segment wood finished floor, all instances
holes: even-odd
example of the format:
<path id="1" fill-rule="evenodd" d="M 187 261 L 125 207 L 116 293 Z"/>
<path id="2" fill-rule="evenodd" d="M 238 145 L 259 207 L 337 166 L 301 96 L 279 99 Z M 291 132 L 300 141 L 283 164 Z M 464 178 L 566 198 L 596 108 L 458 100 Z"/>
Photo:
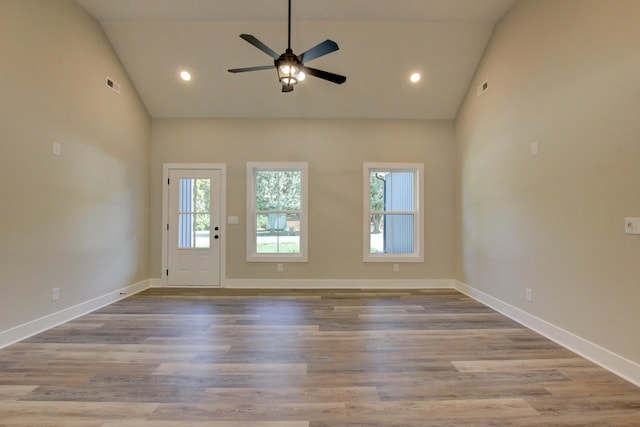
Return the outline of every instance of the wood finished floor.
<path id="1" fill-rule="evenodd" d="M 193 426 L 319 427 L 342 426 L 640 426 L 640 389 L 454 290 L 366 291 L 290 291 L 151 289 L 0 351 L 0 426 L 55 426 L 156 427 Z"/>

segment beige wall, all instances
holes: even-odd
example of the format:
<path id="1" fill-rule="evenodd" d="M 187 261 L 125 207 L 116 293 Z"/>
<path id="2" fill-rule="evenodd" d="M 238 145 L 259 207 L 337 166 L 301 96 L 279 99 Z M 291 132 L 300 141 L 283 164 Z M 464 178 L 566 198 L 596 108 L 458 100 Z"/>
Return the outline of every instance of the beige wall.
<path id="1" fill-rule="evenodd" d="M 453 278 L 453 160 L 454 156 L 453 123 L 448 121 L 314 120 L 155 119 L 152 124 L 151 173 L 151 276 L 161 276 L 162 163 L 189 163 L 198 162 L 223 163 L 227 165 L 227 214 L 240 217 L 240 225 L 228 225 L 226 271 L 227 279 L 275 278 L 288 279 L 447 279 Z M 306 161 L 309 165 L 309 262 L 286 264 L 284 273 L 277 273 L 273 263 L 246 263 L 246 165 L 247 161 Z M 362 241 L 363 195 L 362 172 L 363 162 L 423 162 L 425 166 L 425 263 L 402 263 L 400 273 L 393 273 L 391 263 L 362 263 Z"/>
<path id="2" fill-rule="evenodd" d="M 0 174 L 0 332 L 148 278 L 148 166 L 150 131 L 150 119 L 98 23 L 72 1 L 0 0 L 0 157 L 2 161 Z M 122 93 L 118 96 L 104 85 L 107 75 L 122 84 Z M 54 286 L 61 289 L 61 301 L 51 302 L 51 290 Z M 62 156 L 54 156 L 51 149 L 54 142 L 62 143 Z"/>
<path id="3" fill-rule="evenodd" d="M 640 364 L 640 344 L 637 327 L 640 323 L 640 236 L 624 235 L 624 217 L 640 217 L 640 86 L 638 77 L 640 68 L 640 3 L 636 0 L 520 0 L 496 28 L 455 124 L 458 145 L 457 246 L 457 278 L 465 283 Z M 488 78 L 489 90 L 478 98 L 476 86 Z M 540 155 L 530 155 L 530 145 L 537 140 Z M 525 301 L 525 288 L 532 288 L 533 302 Z"/>

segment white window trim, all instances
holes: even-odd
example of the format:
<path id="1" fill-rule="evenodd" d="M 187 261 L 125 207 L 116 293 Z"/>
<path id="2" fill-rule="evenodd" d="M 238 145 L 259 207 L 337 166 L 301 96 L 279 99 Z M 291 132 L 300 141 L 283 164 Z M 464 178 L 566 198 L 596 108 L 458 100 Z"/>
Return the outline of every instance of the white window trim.
<path id="1" fill-rule="evenodd" d="M 247 262 L 307 262 L 308 252 L 308 162 L 247 162 L 247 236 L 246 240 L 247 256 Z M 255 224 L 256 208 L 255 185 L 255 172 L 261 170 L 286 170 L 299 171 L 302 173 L 301 180 L 301 203 L 300 226 L 300 254 L 258 254 L 256 250 Z"/>
<path id="2" fill-rule="evenodd" d="M 424 202 L 423 198 L 424 178 L 424 165 L 421 163 L 370 163 L 368 162 L 363 164 L 363 251 L 363 262 L 424 262 Z M 370 172 L 378 170 L 383 171 L 414 172 L 414 206 L 418 207 L 414 219 L 414 254 L 371 253 L 370 248 L 370 184 L 369 182 Z"/>

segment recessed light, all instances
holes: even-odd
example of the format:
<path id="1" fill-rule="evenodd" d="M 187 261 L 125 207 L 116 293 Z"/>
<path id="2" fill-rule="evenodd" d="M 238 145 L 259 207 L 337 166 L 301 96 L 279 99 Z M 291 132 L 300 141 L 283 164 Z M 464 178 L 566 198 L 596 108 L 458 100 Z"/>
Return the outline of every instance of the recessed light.
<path id="1" fill-rule="evenodd" d="M 418 83 L 416 82 L 420 81 L 421 77 L 420 73 L 413 73 L 410 77 L 410 81 L 414 83 Z"/>
<path id="2" fill-rule="evenodd" d="M 180 72 L 180 78 L 184 81 L 190 81 L 192 77 L 190 73 L 188 71 L 184 71 L 184 70 Z"/>

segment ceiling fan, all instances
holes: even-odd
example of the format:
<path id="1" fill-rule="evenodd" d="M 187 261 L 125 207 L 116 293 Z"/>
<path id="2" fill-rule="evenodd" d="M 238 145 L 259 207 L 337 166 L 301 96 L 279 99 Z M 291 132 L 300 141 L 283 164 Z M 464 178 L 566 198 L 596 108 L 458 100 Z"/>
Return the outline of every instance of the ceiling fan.
<path id="1" fill-rule="evenodd" d="M 252 35 L 246 34 L 241 34 L 240 37 L 265 53 L 274 59 L 274 65 L 270 65 L 231 69 L 227 70 L 232 73 L 237 73 L 271 69 L 275 67 L 279 80 L 282 85 L 282 92 L 290 92 L 294 90 L 294 85 L 303 80 L 308 75 L 320 78 L 340 85 L 346 81 L 346 77 L 344 76 L 305 66 L 305 63 L 330 53 L 339 49 L 338 45 L 333 41 L 328 39 L 321 43 L 313 47 L 299 55 L 295 55 L 291 48 L 291 0 L 288 0 L 288 46 L 286 50 L 283 54 L 279 54 Z"/>

